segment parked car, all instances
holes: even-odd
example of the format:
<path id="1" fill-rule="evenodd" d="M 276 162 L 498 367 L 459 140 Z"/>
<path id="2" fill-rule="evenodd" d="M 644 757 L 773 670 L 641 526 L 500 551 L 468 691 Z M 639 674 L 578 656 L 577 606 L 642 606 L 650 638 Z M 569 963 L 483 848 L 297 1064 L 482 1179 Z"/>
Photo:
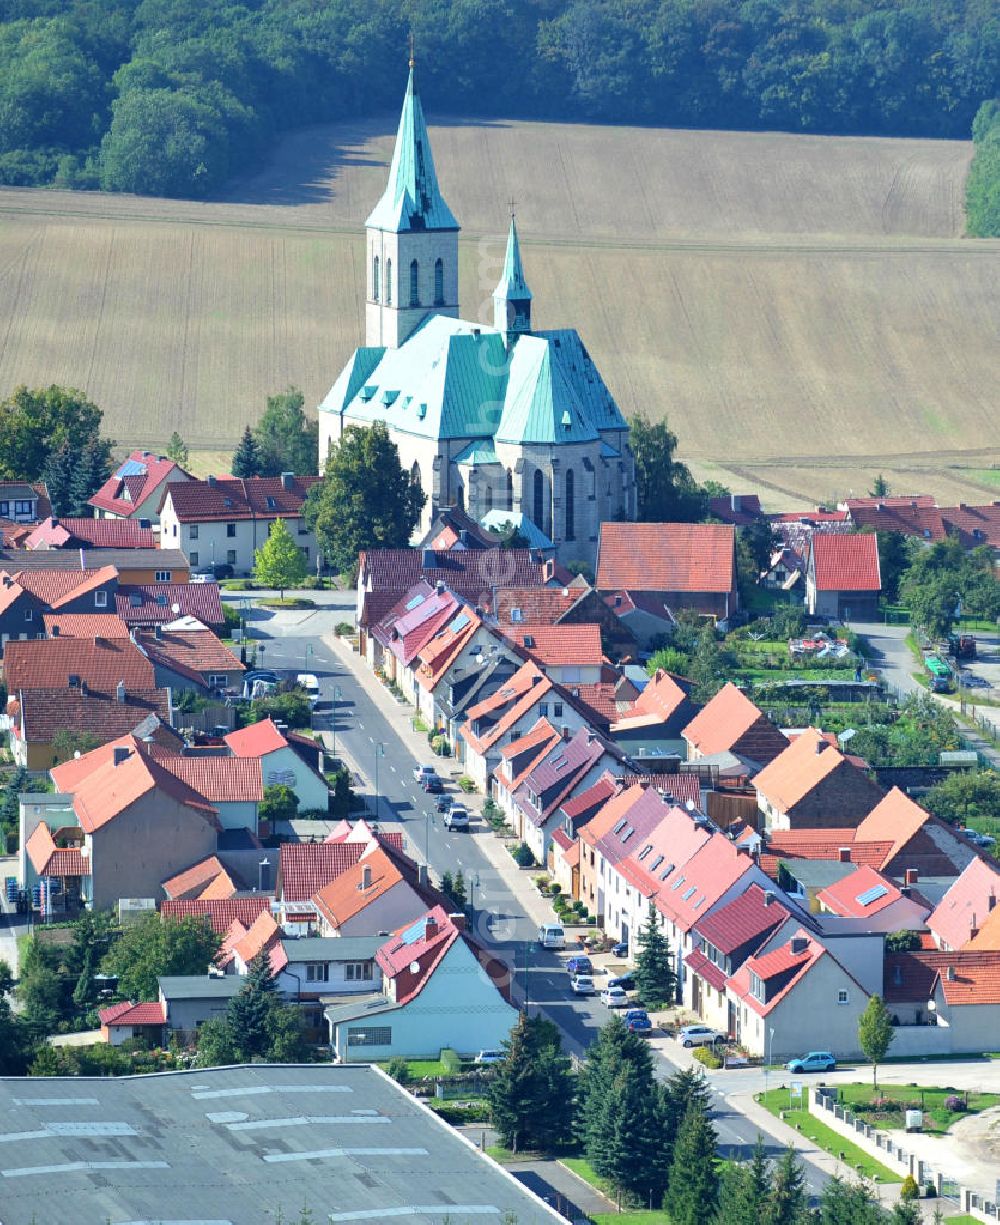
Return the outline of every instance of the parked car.
<path id="1" fill-rule="evenodd" d="M 595 993 L 596 989 L 592 976 L 586 973 L 577 973 L 571 979 L 571 989 L 574 994 L 579 995 L 591 995 Z"/>
<path id="2" fill-rule="evenodd" d="M 786 1064 L 787 1071 L 794 1073 L 817 1072 L 827 1072 L 836 1069 L 836 1060 L 831 1053 L 823 1051 L 811 1051 L 803 1056 L 794 1058 Z"/>
<path id="3" fill-rule="evenodd" d="M 577 955 L 569 959 L 566 964 L 566 969 L 570 975 L 582 974 L 593 975 L 593 966 L 588 956 Z"/>
<path id="4" fill-rule="evenodd" d="M 602 1002 L 609 1007 L 624 1007 L 627 1003 L 627 997 L 625 992 L 620 987 L 608 986 L 601 991 L 600 996 Z"/>
<path id="5" fill-rule="evenodd" d="M 687 1048 L 697 1045 L 712 1045 L 721 1040 L 722 1036 L 719 1032 L 705 1025 L 689 1025 L 680 1029 L 676 1036 L 682 1046 Z"/>
<path id="6" fill-rule="evenodd" d="M 475 1056 L 474 1063 L 478 1065 L 492 1065 L 503 1061 L 504 1055 L 500 1050 L 482 1050 Z"/>
<path id="7" fill-rule="evenodd" d="M 436 794 L 443 792 L 443 782 L 439 776 L 434 775 L 432 776 L 425 776 L 422 780 L 420 785 L 425 792 Z"/>
<path id="8" fill-rule="evenodd" d="M 968 688 L 988 689 L 991 688 L 990 682 L 983 677 L 972 673 L 963 673 L 961 679 L 962 685 Z"/>
<path id="9" fill-rule="evenodd" d="M 653 1024 L 644 1008 L 627 1009 L 624 1015 L 625 1024 L 632 1033 L 647 1034 L 653 1030 Z"/>
<path id="10" fill-rule="evenodd" d="M 469 828 L 470 820 L 468 810 L 464 807 L 460 805 L 454 805 L 448 809 L 444 817 L 444 824 L 446 829 L 450 831 L 467 831 Z"/>
<path id="11" fill-rule="evenodd" d="M 425 778 L 430 777 L 437 777 L 437 772 L 434 765 L 420 764 L 415 767 L 413 773 L 414 780 L 418 783 L 422 783 Z"/>
<path id="12" fill-rule="evenodd" d="M 538 928 L 537 939 L 540 946 L 547 949 L 560 949 L 565 947 L 565 933 L 562 927 L 557 924 L 547 924 Z"/>
<path id="13" fill-rule="evenodd" d="M 611 952 L 615 956 L 622 959 L 627 958 L 629 946 L 627 942 L 620 942 L 612 946 Z"/>
<path id="14" fill-rule="evenodd" d="M 629 972 L 621 975 L 610 977 L 607 982 L 607 987 L 616 986 L 627 992 L 636 990 L 636 985 L 633 973 Z"/>
<path id="15" fill-rule="evenodd" d="M 319 702 L 321 697 L 319 680 L 314 674 L 303 673 L 296 675 L 296 684 L 300 687 L 305 690 L 311 707 L 315 707 Z"/>

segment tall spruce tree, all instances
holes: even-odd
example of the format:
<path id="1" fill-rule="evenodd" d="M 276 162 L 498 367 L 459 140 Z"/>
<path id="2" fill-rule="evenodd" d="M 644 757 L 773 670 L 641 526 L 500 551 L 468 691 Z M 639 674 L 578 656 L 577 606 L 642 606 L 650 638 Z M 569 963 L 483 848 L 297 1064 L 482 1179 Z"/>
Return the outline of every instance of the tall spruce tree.
<path id="1" fill-rule="evenodd" d="M 664 1095 L 665 1129 L 670 1143 L 672 1144 L 690 1107 L 694 1104 L 706 1113 L 710 1110 L 711 1094 L 704 1073 L 701 1069 L 685 1068 L 679 1070 L 668 1078 L 663 1087 Z"/>
<path id="2" fill-rule="evenodd" d="M 640 998 L 647 1008 L 661 1009 L 674 1003 L 676 977 L 668 940 L 654 903 L 650 900 L 646 921 L 638 933 L 635 977 Z"/>
<path id="3" fill-rule="evenodd" d="M 561 1052 L 561 1038 L 557 1027 L 542 1017 L 529 1018 L 522 1012 L 508 1040 L 503 1044 L 504 1059 L 497 1067 L 488 1089 L 492 1120 L 505 1146 L 517 1151 L 538 1147 L 557 1148 L 567 1140 L 572 1132 L 573 1084 L 569 1061 Z"/>
<path id="4" fill-rule="evenodd" d="M 99 441 L 90 441 L 75 459 L 74 467 L 69 490 L 67 515 L 81 517 L 87 517 L 89 510 L 89 499 L 105 482 L 110 474 L 111 467 L 110 458 L 103 444 Z"/>
<path id="5" fill-rule="evenodd" d="M 628 1062 L 635 1063 L 652 1084 L 653 1077 L 651 1057 L 648 1048 L 641 1038 L 629 1031 L 620 1017 L 614 1016 L 601 1028 L 596 1039 L 588 1049 L 586 1059 L 579 1073 L 578 1090 L 577 1134 L 591 1164 L 597 1169 L 602 1160 L 602 1149 L 606 1141 L 609 1124 L 607 1116 L 607 1103 L 612 1084 L 622 1066 Z"/>
<path id="6" fill-rule="evenodd" d="M 75 462 L 75 455 L 70 444 L 66 442 L 49 453 L 40 477 L 47 487 L 53 514 L 57 516 L 70 516 L 73 502 L 73 486 Z"/>
<path id="7" fill-rule="evenodd" d="M 750 1162 L 728 1164 L 722 1172 L 719 1185 L 719 1201 L 714 1225 L 764 1225 L 765 1221 L 771 1225 L 771 1219 L 769 1215 L 772 1168 L 767 1158 L 762 1138 L 758 1136 Z"/>
<path id="8" fill-rule="evenodd" d="M 789 1145 L 771 1171 L 771 1189 L 765 1219 L 767 1225 L 800 1225 L 808 1219 L 808 1198 L 802 1166 L 794 1149 Z"/>
<path id="9" fill-rule="evenodd" d="M 707 1111 L 696 1101 L 692 1101 L 677 1133 L 673 1148 L 673 1157 L 670 1170 L 667 1206 L 673 1225 L 699 1225 L 712 1218 L 718 1198 L 719 1184 L 716 1160 L 717 1135 L 709 1120 Z"/>
<path id="10" fill-rule="evenodd" d="M 269 1024 L 272 1006 L 277 1000 L 275 978 L 267 951 L 257 955 L 250 963 L 244 984 L 239 993 L 231 999 L 227 1012 L 227 1018 L 234 1041 L 243 1059 L 262 1058 L 267 1055 L 271 1040 Z"/>
<path id="11" fill-rule="evenodd" d="M 182 467 L 186 466 L 189 460 L 189 448 L 177 430 L 174 430 L 168 443 L 166 450 L 166 457 L 170 459 L 175 463 Z"/>
<path id="12" fill-rule="evenodd" d="M 231 464 L 232 475 L 244 479 L 261 475 L 263 464 L 258 445 L 249 425 L 246 424 L 244 432 L 238 445 L 234 452 Z"/>
<path id="13" fill-rule="evenodd" d="M 606 1114 L 607 1132 L 601 1172 L 620 1193 L 648 1208 L 660 1207 L 668 1182 L 669 1165 L 663 1126 L 662 1098 L 657 1086 L 651 1085 L 635 1063 L 625 1062 L 615 1078 L 608 1096 Z"/>

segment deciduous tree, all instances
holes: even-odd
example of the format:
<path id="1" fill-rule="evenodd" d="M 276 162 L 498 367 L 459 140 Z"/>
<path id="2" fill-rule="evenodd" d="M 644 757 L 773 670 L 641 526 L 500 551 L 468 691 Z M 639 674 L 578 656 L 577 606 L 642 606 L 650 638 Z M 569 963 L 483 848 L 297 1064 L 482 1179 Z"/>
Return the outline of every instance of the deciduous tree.
<path id="1" fill-rule="evenodd" d="M 275 476 L 286 471 L 300 476 L 317 474 L 318 468 L 318 423 L 308 418 L 304 411 L 304 394 L 296 388 L 289 388 L 286 392 L 268 397 L 266 409 L 254 431 L 264 475 Z"/>
<path id="2" fill-rule="evenodd" d="M 307 566 L 304 555 L 289 531 L 284 520 L 279 518 L 274 521 L 266 541 L 255 553 L 254 578 L 260 586 L 278 589 L 280 598 L 284 599 L 284 591 L 301 585 L 306 576 Z"/>
<path id="3" fill-rule="evenodd" d="M 890 1015 L 881 996 L 872 995 L 858 1022 L 858 1034 L 859 1044 L 863 1052 L 872 1064 L 873 1070 L 873 1085 L 877 1086 L 877 1073 L 878 1065 L 885 1057 L 895 1037 Z"/>
<path id="4" fill-rule="evenodd" d="M 50 455 L 66 444 L 71 455 L 80 456 L 89 444 L 94 444 L 109 463 L 113 440 L 101 438 L 102 411 L 79 391 L 54 385 L 44 388 L 31 389 L 22 385 L 0 404 L 0 479 L 34 481 L 40 479 Z"/>
<path id="5" fill-rule="evenodd" d="M 674 458 L 678 440 L 663 420 L 652 422 L 641 412 L 630 418 L 629 442 L 635 461 L 639 521 L 648 522 L 667 522 L 671 521 L 694 522 L 703 518 L 707 509 L 708 499 L 703 489 L 695 482 L 686 465 Z"/>
<path id="6" fill-rule="evenodd" d="M 154 1000 L 158 998 L 158 978 L 162 976 L 204 975 L 218 952 L 221 942 L 220 938 L 203 918 L 192 916 L 177 920 L 171 918 L 161 919 L 160 914 L 151 914 L 126 927 L 121 937 L 102 959 L 101 967 L 104 972 L 117 975 L 119 992 L 123 997 L 141 1000 Z"/>

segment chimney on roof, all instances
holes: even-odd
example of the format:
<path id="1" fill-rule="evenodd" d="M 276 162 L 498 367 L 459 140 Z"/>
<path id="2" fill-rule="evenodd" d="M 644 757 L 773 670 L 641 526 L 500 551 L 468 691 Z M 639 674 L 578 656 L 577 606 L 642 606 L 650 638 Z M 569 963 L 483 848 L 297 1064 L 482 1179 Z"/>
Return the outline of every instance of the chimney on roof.
<path id="1" fill-rule="evenodd" d="M 437 580 L 435 587 L 437 595 L 443 595 L 445 590 L 445 584 L 443 580 Z"/>
<path id="2" fill-rule="evenodd" d="M 952 982 L 956 981 L 956 973 L 954 965 L 949 965 L 946 971 L 946 975 L 947 981 Z"/>
<path id="3" fill-rule="evenodd" d="M 428 886 L 428 870 L 427 865 L 422 864 L 417 867 L 417 877 L 418 885 L 424 886 Z"/>
<path id="4" fill-rule="evenodd" d="M 764 890 L 764 903 L 765 907 L 771 906 L 775 900 L 775 896 L 773 890 Z"/>
<path id="5" fill-rule="evenodd" d="M 808 947 L 808 941 L 805 936 L 798 935 L 792 937 L 790 941 L 790 951 L 792 955 L 800 955 L 806 952 Z"/>
<path id="6" fill-rule="evenodd" d="M 362 868 L 361 881 L 360 889 L 365 890 L 370 889 L 372 884 L 372 873 L 370 865 L 365 864 Z"/>
<path id="7" fill-rule="evenodd" d="M 996 898 L 995 894 L 992 890 L 987 900 L 988 907 L 988 911 L 992 912 L 996 905 Z"/>
<path id="8" fill-rule="evenodd" d="M 570 737 L 570 730 L 568 725 L 563 724 L 560 728 L 561 739 L 565 742 L 569 741 Z"/>
<path id="9" fill-rule="evenodd" d="M 54 638 L 58 638 L 60 634 L 60 628 L 58 624 L 53 624 L 51 632 L 51 636 Z"/>
<path id="10" fill-rule="evenodd" d="M 462 544 L 468 547 L 470 542 L 470 535 L 467 529 L 463 528 L 459 532 L 459 539 Z"/>
<path id="11" fill-rule="evenodd" d="M 266 857 L 258 862 L 258 888 L 260 892 L 269 892 L 271 887 L 271 867 L 269 859 Z"/>
<path id="12" fill-rule="evenodd" d="M 208 485 L 214 488 L 216 485 L 216 479 L 215 475 L 209 474 L 206 479 Z"/>
<path id="13" fill-rule="evenodd" d="M 449 920 L 458 931 L 466 931 L 466 915 L 463 913 L 459 913 L 455 912 L 448 915 Z"/>
<path id="14" fill-rule="evenodd" d="M 289 491 L 293 488 L 294 473 L 290 472 L 281 472 L 281 485 L 283 490 Z"/>
<path id="15" fill-rule="evenodd" d="M 972 912 L 971 919 L 969 936 L 969 940 L 974 939 L 979 933 L 979 927 L 976 914 Z"/>
<path id="16" fill-rule="evenodd" d="M 432 549 L 426 548 L 422 550 L 422 569 L 434 569 L 437 565 L 435 551 Z"/>
<path id="17" fill-rule="evenodd" d="M 116 746 L 113 751 L 113 763 L 114 767 L 118 767 L 128 760 L 131 751 L 125 746 Z"/>
<path id="18" fill-rule="evenodd" d="M 118 680 L 116 687 L 116 702 L 123 704 L 126 699 L 126 688 L 123 680 Z"/>
<path id="19" fill-rule="evenodd" d="M 907 868 L 905 871 L 905 884 L 908 886 L 913 886 L 917 884 L 919 879 L 919 873 L 917 868 Z"/>
<path id="20" fill-rule="evenodd" d="M 838 854 L 839 862 L 844 863 L 851 863 L 851 848 L 849 847 L 840 847 L 838 850 Z"/>
<path id="21" fill-rule="evenodd" d="M 437 933 L 437 923 L 434 917 L 430 915 L 427 915 L 425 923 L 425 938 L 429 940 L 433 939 Z"/>
<path id="22" fill-rule="evenodd" d="M 734 512 L 741 512 L 741 495 L 730 493 L 730 509 Z"/>

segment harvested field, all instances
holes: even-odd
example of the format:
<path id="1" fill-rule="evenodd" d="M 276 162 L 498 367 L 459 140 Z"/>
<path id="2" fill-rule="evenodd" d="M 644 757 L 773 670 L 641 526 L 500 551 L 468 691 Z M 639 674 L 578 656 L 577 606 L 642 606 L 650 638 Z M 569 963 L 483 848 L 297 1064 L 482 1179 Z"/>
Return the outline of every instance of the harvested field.
<path id="1" fill-rule="evenodd" d="M 999 451 L 997 324 L 1000 319 L 1000 242 L 961 240 L 961 197 L 971 146 L 952 142 L 667 131 L 521 123 L 445 123 L 432 129 L 439 178 L 463 226 L 461 292 L 465 317 L 487 318 L 501 256 L 505 199 L 515 197 L 538 325 L 577 325 L 625 412 L 665 413 L 696 470 L 785 505 L 860 488 L 880 469 L 901 489 L 914 481 L 950 500 L 986 499 L 997 490 L 988 475 Z M 290 136 L 262 172 L 232 187 L 226 200 L 206 203 L 8 189 L 0 192 L 0 392 L 20 382 L 66 382 L 83 388 L 106 409 L 110 431 L 125 443 L 162 446 L 176 427 L 195 450 L 225 452 L 271 393 L 295 382 L 317 403 L 362 333 L 362 223 L 383 185 L 394 120 L 362 128 L 312 128 Z M 217 454 L 196 461 L 218 471 Z"/>

